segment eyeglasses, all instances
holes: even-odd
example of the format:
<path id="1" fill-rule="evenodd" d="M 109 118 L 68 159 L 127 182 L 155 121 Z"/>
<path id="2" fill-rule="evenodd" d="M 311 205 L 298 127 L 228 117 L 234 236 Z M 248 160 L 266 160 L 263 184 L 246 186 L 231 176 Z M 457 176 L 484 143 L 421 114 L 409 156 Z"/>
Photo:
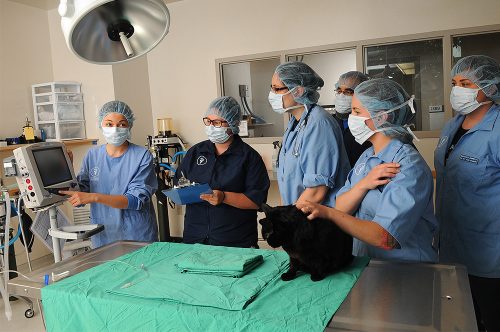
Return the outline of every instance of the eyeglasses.
<path id="1" fill-rule="evenodd" d="M 271 89 L 274 93 L 278 93 L 280 91 L 288 90 L 288 87 L 284 86 L 285 87 L 273 87 L 271 84 Z"/>
<path id="2" fill-rule="evenodd" d="M 354 90 L 350 89 L 346 89 L 342 90 L 339 89 L 335 90 L 335 92 L 337 95 L 343 94 L 347 96 L 353 96 L 354 92 Z"/>
<path id="3" fill-rule="evenodd" d="M 228 123 L 227 121 L 223 120 L 210 120 L 209 118 L 205 117 L 203 119 L 203 123 L 207 126 L 213 125 L 214 127 L 218 128 L 222 127 L 224 123 Z"/>

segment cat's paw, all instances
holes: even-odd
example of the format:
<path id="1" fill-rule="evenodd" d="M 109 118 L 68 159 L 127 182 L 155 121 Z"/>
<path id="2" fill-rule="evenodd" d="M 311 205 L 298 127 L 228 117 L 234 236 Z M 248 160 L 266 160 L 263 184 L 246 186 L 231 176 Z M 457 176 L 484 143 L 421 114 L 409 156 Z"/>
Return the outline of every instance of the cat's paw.
<path id="1" fill-rule="evenodd" d="M 311 275 L 310 279 L 314 282 L 323 280 L 326 277 L 323 275 L 311 274 Z"/>
<path id="2" fill-rule="evenodd" d="M 284 273 L 281 275 L 281 279 L 284 281 L 289 281 L 295 279 L 296 275 L 296 272 L 292 272 L 288 271 L 289 272 Z"/>

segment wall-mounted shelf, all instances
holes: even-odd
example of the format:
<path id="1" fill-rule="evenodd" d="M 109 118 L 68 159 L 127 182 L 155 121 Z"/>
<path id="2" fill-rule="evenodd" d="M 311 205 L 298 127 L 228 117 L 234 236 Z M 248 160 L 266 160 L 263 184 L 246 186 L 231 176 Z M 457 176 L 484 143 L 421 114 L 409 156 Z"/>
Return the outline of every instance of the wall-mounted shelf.
<path id="1" fill-rule="evenodd" d="M 88 145 L 96 145 L 98 141 L 98 139 L 79 139 L 77 140 L 67 140 L 63 141 L 63 143 L 69 146 Z M 12 151 L 17 148 L 20 147 L 27 145 L 28 144 L 18 144 L 14 145 L 9 145 L 5 147 L 0 147 L 0 152 Z"/>

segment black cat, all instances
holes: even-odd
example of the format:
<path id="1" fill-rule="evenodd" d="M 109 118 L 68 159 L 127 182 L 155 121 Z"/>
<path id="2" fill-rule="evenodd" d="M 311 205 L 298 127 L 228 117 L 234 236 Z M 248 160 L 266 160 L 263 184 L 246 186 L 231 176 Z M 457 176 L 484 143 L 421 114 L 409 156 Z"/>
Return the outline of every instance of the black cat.
<path id="1" fill-rule="evenodd" d="M 273 207 L 263 204 L 261 208 L 267 217 L 259 221 L 262 226 L 262 235 L 271 247 L 276 248 L 281 246 L 290 256 L 290 266 L 288 271 L 281 276 L 281 280 L 288 281 L 294 279 L 298 271 L 310 273 L 312 281 L 318 281 L 350 264 L 353 258 L 352 251 L 353 239 L 332 222 L 328 220 L 319 218 L 309 221 L 304 213 L 298 209 L 294 205 Z"/>

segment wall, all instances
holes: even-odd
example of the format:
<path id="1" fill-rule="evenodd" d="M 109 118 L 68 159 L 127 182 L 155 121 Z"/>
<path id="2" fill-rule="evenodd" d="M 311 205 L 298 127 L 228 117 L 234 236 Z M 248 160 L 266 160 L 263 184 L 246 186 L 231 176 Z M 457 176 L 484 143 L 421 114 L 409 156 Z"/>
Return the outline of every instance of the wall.
<path id="1" fill-rule="evenodd" d="M 132 142 L 143 147 L 146 143 L 146 136 L 153 134 L 153 121 L 150 94 L 147 57 L 143 56 L 128 62 L 117 64 L 112 66 L 115 99 L 126 102 L 134 112 L 135 119 L 132 131 Z"/>
<path id="2" fill-rule="evenodd" d="M 46 11 L 40 9 L 6 0 L 0 0 L 0 103 L 0 138 L 21 136 L 27 114 L 32 122 L 34 116 L 31 93 L 31 85 L 42 82 L 53 80 L 51 52 L 49 34 L 49 28 Z"/>
<path id="3" fill-rule="evenodd" d="M 95 66 L 79 60 L 69 52 L 65 44 L 60 27 L 60 19 L 56 10 L 49 11 L 5 0 L 0 0 L 0 138 L 19 136 L 27 114 L 33 121 L 33 111 L 31 91 L 32 84 L 57 80 L 64 81 L 78 81 L 82 82 L 87 123 L 87 136 L 95 138 L 100 136 L 95 124 L 95 111 L 103 102 L 114 99 L 113 80 L 111 66 Z M 50 253 L 40 241 L 36 241 L 30 259 L 37 259 Z M 75 160 L 75 169 L 79 169 L 81 160 L 89 147 L 74 148 Z M 15 247 L 18 265 L 26 262 L 25 255 L 20 242 L 16 242 Z M 65 207 L 66 214 L 71 218 L 72 214 L 71 208 Z M 0 159 L 7 157 L 12 153 L 0 153 Z M 13 225 L 17 228 L 17 220 L 12 219 Z"/>
<path id="4" fill-rule="evenodd" d="M 22 128 L 25 123 L 26 114 L 32 122 L 34 117 L 31 93 L 31 85 L 37 83 L 53 80 L 51 52 L 47 11 L 5 0 L 0 0 L 0 140 L 9 137 L 19 137 L 22 133 Z M 50 253 L 39 241 L 35 241 L 31 258 L 35 260 Z M 24 251 L 21 244 L 18 240 L 15 244 L 16 258 L 18 265 L 26 262 Z M 0 152 L 0 159 L 9 157 L 12 152 Z M 17 229 L 17 219 L 13 218 L 12 222 L 13 228 Z M 1 167 L 0 176 L 3 176 L 3 167 Z M 15 182 L 9 178 L 8 184 Z"/>
<path id="5" fill-rule="evenodd" d="M 97 127 L 96 112 L 104 103 L 114 99 L 115 95 L 114 89 L 112 65 L 97 65 L 85 62 L 70 52 L 65 42 L 63 34 L 60 25 L 60 17 L 56 9 L 48 11 L 48 20 L 50 36 L 50 43 L 52 58 L 53 80 L 58 81 L 77 81 L 82 83 L 82 91 L 84 99 L 84 108 L 86 123 L 86 134 L 88 138 L 99 138 L 102 143 L 103 137 Z"/>
<path id="6" fill-rule="evenodd" d="M 495 24 L 499 23 L 497 14 L 500 10 L 500 2 L 496 0 L 483 0 L 480 6 L 489 10 L 479 10 L 476 3 L 465 0 L 442 0 L 404 1 L 388 0 L 351 2 L 347 7 L 340 1 L 322 0 L 308 1 L 288 0 L 285 7 L 282 3 L 262 0 L 249 1 L 239 0 L 215 0 L 211 1 L 191 0 L 169 4 L 172 19 L 170 32 L 162 43 L 148 55 L 153 112 L 153 120 L 167 114 L 175 119 L 177 127 L 186 140 L 192 143 L 204 139 L 204 133 L 199 120 L 208 103 L 217 96 L 216 82 L 215 59 L 304 47 L 434 31 L 439 30 Z"/>

